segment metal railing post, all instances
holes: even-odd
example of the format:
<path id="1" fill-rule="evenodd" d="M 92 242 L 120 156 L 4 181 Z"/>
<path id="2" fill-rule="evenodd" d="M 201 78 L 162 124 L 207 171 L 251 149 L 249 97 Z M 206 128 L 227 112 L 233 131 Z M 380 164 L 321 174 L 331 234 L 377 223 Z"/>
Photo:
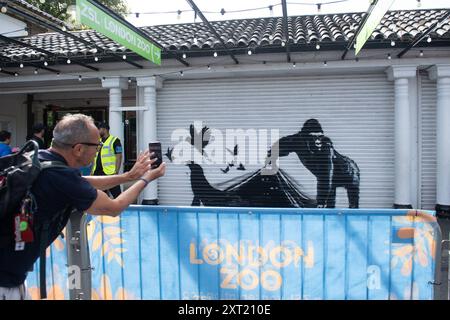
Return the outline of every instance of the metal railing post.
<path id="1" fill-rule="evenodd" d="M 88 242 L 86 229 L 87 221 L 87 215 L 81 212 L 75 211 L 71 216 L 67 228 L 67 241 L 66 239 L 67 247 L 68 274 L 69 280 L 68 287 L 70 300 L 91 300 L 91 288 L 92 284 L 90 259 Z"/>

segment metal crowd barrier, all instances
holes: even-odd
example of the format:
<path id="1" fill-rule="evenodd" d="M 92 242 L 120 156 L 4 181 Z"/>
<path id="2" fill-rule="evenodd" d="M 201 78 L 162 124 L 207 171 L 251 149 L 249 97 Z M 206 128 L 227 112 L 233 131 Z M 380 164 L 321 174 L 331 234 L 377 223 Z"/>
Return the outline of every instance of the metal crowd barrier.
<path id="1" fill-rule="evenodd" d="M 447 275 L 441 275 L 441 232 L 433 212 L 412 210 L 230 208 L 203 207 L 131 206 L 118 218 L 80 216 L 72 218 L 65 238 L 57 240 L 48 252 L 47 288 L 50 299 L 308 299 L 427 299 L 447 298 L 440 285 Z M 33 298 L 38 298 L 38 263 L 35 271 L 29 275 L 27 282 L 29 292 Z"/>

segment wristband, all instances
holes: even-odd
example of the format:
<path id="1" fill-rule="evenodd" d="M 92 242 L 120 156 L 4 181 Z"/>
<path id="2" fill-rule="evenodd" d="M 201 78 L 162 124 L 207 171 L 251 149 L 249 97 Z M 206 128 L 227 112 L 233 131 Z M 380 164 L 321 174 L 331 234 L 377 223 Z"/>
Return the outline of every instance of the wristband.
<path id="1" fill-rule="evenodd" d="M 146 185 L 148 185 L 150 181 L 146 179 L 141 177 L 141 178 L 138 179 L 141 180 L 145 182 L 145 184 L 144 188 L 148 186 Z"/>

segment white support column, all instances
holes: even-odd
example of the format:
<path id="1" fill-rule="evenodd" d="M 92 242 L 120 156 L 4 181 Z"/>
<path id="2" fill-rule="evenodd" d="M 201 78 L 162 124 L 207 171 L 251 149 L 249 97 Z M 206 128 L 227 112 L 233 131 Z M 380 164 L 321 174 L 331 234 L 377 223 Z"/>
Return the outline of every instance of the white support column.
<path id="1" fill-rule="evenodd" d="M 395 171 L 395 185 L 394 208 L 412 208 L 411 203 L 411 122 L 409 95 L 409 79 L 416 76 L 416 66 L 392 66 L 387 69 L 388 79 L 395 82 Z"/>
<path id="2" fill-rule="evenodd" d="M 436 136 L 436 144 L 437 152 L 436 157 L 437 163 L 436 180 L 436 210 L 439 214 L 450 218 L 450 65 L 435 65 L 430 69 L 429 74 L 431 80 L 437 81 L 437 85 Z"/>
<path id="3" fill-rule="evenodd" d="M 122 106 L 122 90 L 128 89 L 127 79 L 122 78 L 118 77 L 108 78 L 101 83 L 104 88 L 109 88 L 109 118 L 110 134 L 119 138 L 123 146 L 124 144 L 124 131 L 122 113 L 120 109 Z M 123 162 L 122 160 L 121 171 L 123 167 Z"/>
<path id="4" fill-rule="evenodd" d="M 140 77 L 136 78 L 138 87 L 143 87 L 143 101 L 142 105 L 148 108 L 147 110 L 139 112 L 140 136 L 138 140 L 140 141 L 139 149 L 144 151 L 148 149 L 148 143 L 151 141 L 155 141 L 159 140 L 157 136 L 157 108 L 156 99 L 157 89 L 162 88 L 162 83 L 160 79 L 155 77 Z M 157 181 L 155 180 L 149 184 L 143 193 L 143 197 L 142 204 L 158 204 L 158 192 Z"/>

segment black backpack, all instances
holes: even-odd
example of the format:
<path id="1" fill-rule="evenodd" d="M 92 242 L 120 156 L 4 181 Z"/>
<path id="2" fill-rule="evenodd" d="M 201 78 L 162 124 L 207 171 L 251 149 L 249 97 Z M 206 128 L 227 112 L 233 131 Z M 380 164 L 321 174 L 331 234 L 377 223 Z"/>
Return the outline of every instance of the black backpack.
<path id="1" fill-rule="evenodd" d="M 31 190 L 33 184 L 42 170 L 57 167 L 68 167 L 64 163 L 56 161 L 40 161 L 38 157 L 38 145 L 36 141 L 30 140 L 18 152 L 6 156 L 0 157 L 0 247 L 4 248 L 10 246 L 15 247 L 15 251 L 28 242 L 34 241 L 38 229 L 40 230 L 41 242 L 39 245 L 40 251 L 40 288 L 41 298 L 46 298 L 45 265 L 46 260 L 45 251 L 48 245 L 47 241 L 48 237 L 48 227 L 51 222 L 42 222 L 39 227 L 34 222 L 34 215 L 37 210 L 37 205 Z M 20 235 L 29 238 L 24 242 Z"/>

